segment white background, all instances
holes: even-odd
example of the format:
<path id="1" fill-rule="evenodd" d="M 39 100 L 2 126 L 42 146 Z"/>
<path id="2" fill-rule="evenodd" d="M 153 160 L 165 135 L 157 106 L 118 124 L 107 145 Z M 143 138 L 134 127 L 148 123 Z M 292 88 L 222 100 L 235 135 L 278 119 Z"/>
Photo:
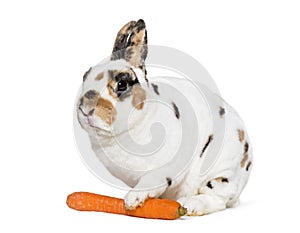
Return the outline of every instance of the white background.
<path id="1" fill-rule="evenodd" d="M 300 44 L 300 7 L 298 1 L 255 1 L 197 1 L 197 5 L 186 1 L 172 1 L 80 1 L 0 1 L 0 29 L 1 125 L 0 168 L 1 232 L 94 232 L 118 230 L 124 232 L 192 231 L 201 232 L 248 232 L 270 230 L 300 231 L 297 221 L 299 214 L 299 178 L 300 158 L 299 148 L 300 116 L 299 112 Z M 148 220 L 100 213 L 87 213 L 72 211 L 65 206 L 65 199 L 69 193 L 81 190 L 121 197 L 126 193 L 99 182 L 87 169 L 80 159 L 75 145 L 72 128 L 73 106 L 83 73 L 90 67 L 110 54 L 116 33 L 120 27 L 128 21 L 142 18 L 147 22 L 149 44 L 166 45 L 186 52 L 201 62 L 215 80 L 224 98 L 236 108 L 246 123 L 254 149 L 255 160 L 249 183 L 241 197 L 241 205 L 236 208 L 202 217 L 173 221 Z"/>

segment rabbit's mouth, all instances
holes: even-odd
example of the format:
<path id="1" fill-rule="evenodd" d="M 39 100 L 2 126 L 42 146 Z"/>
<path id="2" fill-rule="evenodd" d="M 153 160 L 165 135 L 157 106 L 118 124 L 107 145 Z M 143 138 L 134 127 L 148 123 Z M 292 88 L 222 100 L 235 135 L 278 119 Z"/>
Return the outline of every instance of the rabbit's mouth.
<path id="1" fill-rule="evenodd" d="M 102 127 L 98 125 L 97 124 L 96 120 L 93 115 L 94 111 L 93 110 L 86 114 L 80 106 L 79 108 L 79 112 L 81 116 L 79 121 L 81 125 L 85 125 L 87 131 L 93 130 L 94 132 L 95 130 L 98 135 L 104 135 L 108 136 L 113 134 L 112 133 L 109 126 L 104 125 L 103 127 Z"/>
<path id="2" fill-rule="evenodd" d="M 98 127 L 92 124 L 89 124 L 89 127 L 93 128 L 99 131 L 103 132 L 107 134 L 111 134 L 111 131 Z"/>
<path id="3" fill-rule="evenodd" d="M 90 128 L 97 130 L 97 133 L 98 131 L 101 135 L 102 134 L 104 133 L 105 135 L 109 134 L 110 136 L 111 132 L 109 129 L 102 128 L 98 126 L 94 123 L 93 119 L 88 116 L 87 117 L 87 123 Z"/>
<path id="4" fill-rule="evenodd" d="M 102 136 L 101 135 L 106 137 L 110 136 L 114 136 L 113 135 L 112 131 L 111 131 L 107 129 L 101 128 L 97 126 L 91 122 L 92 123 L 87 122 L 89 123 L 87 124 L 90 129 L 91 130 L 87 130 L 90 131 L 91 133 L 91 131 L 95 132 L 98 136 Z"/>

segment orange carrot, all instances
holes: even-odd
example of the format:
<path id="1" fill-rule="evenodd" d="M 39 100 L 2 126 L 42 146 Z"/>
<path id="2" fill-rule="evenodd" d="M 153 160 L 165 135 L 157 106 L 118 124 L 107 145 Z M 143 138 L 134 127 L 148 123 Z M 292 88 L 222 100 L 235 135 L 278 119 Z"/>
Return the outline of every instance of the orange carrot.
<path id="1" fill-rule="evenodd" d="M 138 217 L 144 218 L 161 219 L 176 219 L 182 216 L 186 213 L 186 209 L 177 202 L 172 200 L 164 199 L 150 199 L 146 200 L 142 207 L 138 207 L 134 210 L 126 210 L 123 199 L 116 198 L 97 194 L 86 192 L 76 192 L 69 195 L 66 202 L 69 207 L 76 210 L 83 211 L 92 211 L 112 213 Z"/>

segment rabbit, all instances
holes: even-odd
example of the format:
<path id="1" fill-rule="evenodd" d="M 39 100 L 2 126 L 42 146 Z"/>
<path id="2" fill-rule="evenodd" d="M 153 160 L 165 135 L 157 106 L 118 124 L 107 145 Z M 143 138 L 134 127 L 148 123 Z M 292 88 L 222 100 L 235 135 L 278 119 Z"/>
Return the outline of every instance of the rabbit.
<path id="1" fill-rule="evenodd" d="M 253 158 L 251 144 L 243 122 L 234 109 L 219 96 L 204 86 L 200 87 L 207 97 L 201 98 L 195 88 L 189 83 L 182 79 L 176 79 L 168 81 L 188 99 L 188 103 L 177 96 L 168 85 L 164 85 L 159 78 L 151 80 L 148 76 L 145 62 L 148 51 L 146 26 L 143 19 L 137 21 L 131 21 L 122 27 L 118 33 L 114 45 L 112 55 L 105 65 L 101 64 L 91 67 L 83 76 L 82 92 L 79 97 L 76 106 L 78 120 L 81 126 L 88 134 L 92 149 L 109 172 L 131 188 L 124 198 L 125 209 L 134 209 L 142 205 L 149 198 L 166 198 L 176 200 L 187 209 L 187 215 L 198 216 L 213 213 L 239 204 L 239 196 L 247 183 L 252 167 Z M 165 127 L 164 131 L 153 136 L 153 127 L 158 122 Z M 224 131 L 216 129 L 215 124 L 223 124 Z M 205 161 L 215 157 L 209 165 L 205 165 Z M 160 149 L 154 150 L 149 143 L 154 147 L 160 147 Z M 203 172 L 204 165 L 209 167 Z M 210 102 L 208 109 L 206 101 Z M 184 135 L 180 136 L 185 129 Z"/>

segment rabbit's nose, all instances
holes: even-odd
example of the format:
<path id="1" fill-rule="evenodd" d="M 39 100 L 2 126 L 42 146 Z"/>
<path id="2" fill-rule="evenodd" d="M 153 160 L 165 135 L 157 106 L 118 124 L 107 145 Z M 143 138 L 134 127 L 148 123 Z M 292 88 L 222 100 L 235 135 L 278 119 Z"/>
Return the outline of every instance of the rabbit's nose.
<path id="1" fill-rule="evenodd" d="M 95 110 L 96 109 L 93 109 L 88 112 L 88 116 L 94 115 L 93 114 Z"/>
<path id="2" fill-rule="evenodd" d="M 95 110 L 96 109 L 92 109 L 86 113 L 81 107 L 80 105 L 79 108 L 79 109 L 86 118 L 87 116 L 87 118 L 93 115 Z"/>
<path id="3" fill-rule="evenodd" d="M 98 93 L 94 90 L 90 90 L 85 93 L 85 97 L 88 99 L 93 99 L 97 94 Z"/>

